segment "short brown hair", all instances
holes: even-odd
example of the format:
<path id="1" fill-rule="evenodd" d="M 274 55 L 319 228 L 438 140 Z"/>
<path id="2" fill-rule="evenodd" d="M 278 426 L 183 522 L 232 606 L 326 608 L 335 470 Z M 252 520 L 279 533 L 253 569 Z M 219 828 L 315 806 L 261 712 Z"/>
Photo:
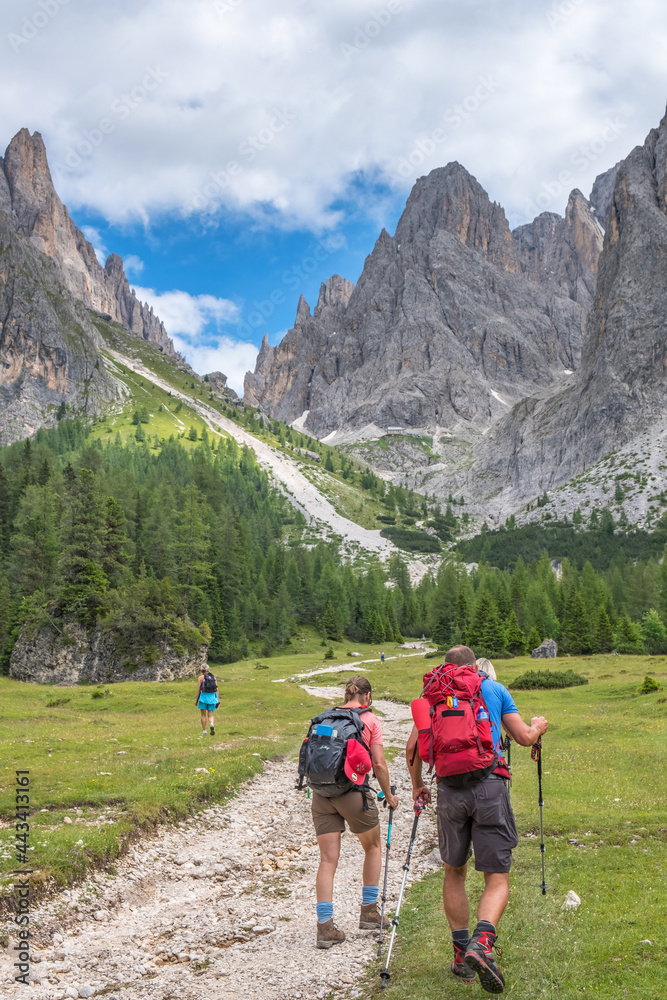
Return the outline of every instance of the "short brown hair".
<path id="1" fill-rule="evenodd" d="M 345 704 L 358 696 L 362 697 L 367 694 L 371 694 L 371 685 L 367 678 L 361 675 L 356 675 L 348 680 L 345 689 Z"/>
<path id="2" fill-rule="evenodd" d="M 458 645 L 447 651 L 444 662 L 463 666 L 466 665 L 475 665 L 476 659 L 474 652 L 469 647 L 462 645 Z"/>

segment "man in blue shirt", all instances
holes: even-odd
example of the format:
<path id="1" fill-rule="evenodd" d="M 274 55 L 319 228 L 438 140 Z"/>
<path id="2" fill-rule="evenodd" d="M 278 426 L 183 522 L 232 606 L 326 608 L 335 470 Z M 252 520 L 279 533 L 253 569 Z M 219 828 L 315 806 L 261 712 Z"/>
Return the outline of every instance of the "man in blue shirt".
<path id="1" fill-rule="evenodd" d="M 504 988 L 504 979 L 493 956 L 497 925 L 509 899 L 509 873 L 513 848 L 518 844 L 518 837 L 505 780 L 497 774 L 491 774 L 482 780 L 462 788 L 449 787 L 439 780 L 437 794 L 437 819 L 440 853 L 445 866 L 443 889 L 444 910 L 452 932 L 454 955 L 450 970 L 459 981 L 470 984 L 479 974 L 480 984 L 489 993 L 501 993 Z M 495 747 L 499 749 L 502 736 L 501 725 L 518 745 L 532 746 L 548 728 L 545 717 L 534 717 L 528 726 L 521 718 L 510 694 L 504 686 L 483 675 L 481 694 L 488 708 Z M 474 849 L 476 870 L 484 873 L 485 887 L 477 909 L 477 927 L 469 936 L 469 906 L 465 886 L 471 841 Z M 430 789 L 422 781 L 422 763 L 417 752 L 418 727 L 414 726 L 406 748 L 406 758 L 412 781 L 414 799 L 422 795 L 427 803 L 431 798 Z M 475 653 L 467 646 L 457 646 L 447 652 L 444 662 L 461 666 L 476 665 Z"/>

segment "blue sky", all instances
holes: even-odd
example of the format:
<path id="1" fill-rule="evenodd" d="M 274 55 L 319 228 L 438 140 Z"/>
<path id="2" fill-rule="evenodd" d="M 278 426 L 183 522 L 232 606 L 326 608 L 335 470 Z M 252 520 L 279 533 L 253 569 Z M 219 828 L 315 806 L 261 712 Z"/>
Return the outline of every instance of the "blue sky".
<path id="1" fill-rule="evenodd" d="M 314 307 L 320 282 L 335 271 L 355 281 L 383 224 L 392 231 L 415 178 L 454 159 L 464 164 L 505 208 L 512 227 L 545 210 L 562 212 L 571 187 L 588 193 L 595 176 L 626 155 L 663 116 L 667 94 L 667 10 L 659 0 L 401 0 L 113 0 L 15 0 L 0 9 L 0 145 L 25 126 L 44 135 L 57 190 L 100 253 L 116 251 L 125 258 L 130 280 L 163 318 L 171 335 L 198 371 L 222 369 L 238 390 L 265 331 L 273 343 L 292 324 L 300 292 Z"/>

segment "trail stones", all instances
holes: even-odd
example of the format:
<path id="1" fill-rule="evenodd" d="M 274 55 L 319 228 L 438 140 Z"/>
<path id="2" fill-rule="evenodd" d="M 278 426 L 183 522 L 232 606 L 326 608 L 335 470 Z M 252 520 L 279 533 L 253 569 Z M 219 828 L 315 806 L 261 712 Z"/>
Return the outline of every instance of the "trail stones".
<path id="1" fill-rule="evenodd" d="M 545 639 L 540 646 L 531 651 L 531 658 L 556 658 L 557 654 L 557 643 L 552 639 Z"/>
<path id="2" fill-rule="evenodd" d="M 576 910 L 581 904 L 581 899 L 574 891 L 570 890 L 567 894 L 561 908 L 565 910 Z"/>

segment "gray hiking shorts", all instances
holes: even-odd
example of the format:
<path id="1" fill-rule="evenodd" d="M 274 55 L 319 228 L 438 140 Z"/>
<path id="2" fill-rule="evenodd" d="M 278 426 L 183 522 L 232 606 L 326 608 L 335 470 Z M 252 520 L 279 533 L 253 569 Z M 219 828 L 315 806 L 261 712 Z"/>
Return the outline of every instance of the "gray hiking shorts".
<path id="1" fill-rule="evenodd" d="M 476 871 L 492 873 L 505 873 L 510 871 L 513 848 L 518 844 L 518 835 L 505 781 L 494 777 L 490 777 L 475 785 L 462 789 L 451 788 L 439 781 L 437 788 L 437 822 L 440 854 L 443 862 L 453 867 L 462 867 L 466 862 L 471 841 L 474 849 Z"/>

